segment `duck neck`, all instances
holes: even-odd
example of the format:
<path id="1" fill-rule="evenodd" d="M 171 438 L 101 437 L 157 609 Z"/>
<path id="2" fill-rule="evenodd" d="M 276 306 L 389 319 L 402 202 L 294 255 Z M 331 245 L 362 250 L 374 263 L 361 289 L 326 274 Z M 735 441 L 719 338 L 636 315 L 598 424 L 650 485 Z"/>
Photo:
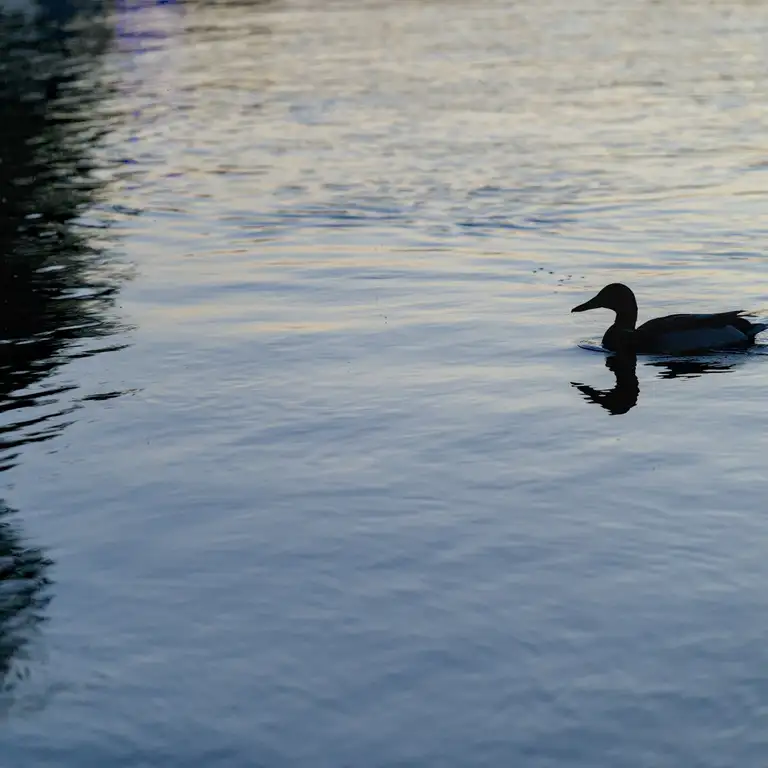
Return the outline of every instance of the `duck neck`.
<path id="1" fill-rule="evenodd" d="M 633 305 L 624 307 L 619 310 L 616 310 L 616 315 L 614 325 L 618 329 L 631 331 L 635 330 L 637 319 L 637 306 L 633 302 Z"/>

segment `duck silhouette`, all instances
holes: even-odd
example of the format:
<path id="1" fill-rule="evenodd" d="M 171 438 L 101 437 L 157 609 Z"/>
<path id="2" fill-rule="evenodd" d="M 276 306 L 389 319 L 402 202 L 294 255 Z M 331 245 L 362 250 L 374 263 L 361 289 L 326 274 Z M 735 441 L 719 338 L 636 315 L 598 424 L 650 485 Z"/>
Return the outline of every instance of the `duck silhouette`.
<path id="1" fill-rule="evenodd" d="M 741 310 L 710 314 L 675 314 L 649 320 L 636 328 L 638 310 L 635 295 L 629 287 L 620 283 L 613 283 L 606 286 L 593 298 L 573 308 L 571 312 L 581 312 L 599 308 L 606 308 L 615 312 L 614 322 L 605 333 L 601 344 L 607 350 L 624 353 L 693 354 L 714 350 L 733 349 L 744 349 L 754 344 L 756 335 L 767 328 L 768 324 L 750 322 Z"/>

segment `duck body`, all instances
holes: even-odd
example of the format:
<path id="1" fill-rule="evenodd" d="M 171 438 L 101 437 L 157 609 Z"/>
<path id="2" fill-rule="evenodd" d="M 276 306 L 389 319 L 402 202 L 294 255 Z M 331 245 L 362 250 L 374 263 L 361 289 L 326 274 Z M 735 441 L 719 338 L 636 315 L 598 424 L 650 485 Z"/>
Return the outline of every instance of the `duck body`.
<path id="1" fill-rule="evenodd" d="M 580 312 L 598 308 L 612 309 L 616 314 L 614 324 L 607 330 L 602 340 L 603 347 L 614 352 L 665 354 L 692 354 L 715 350 L 732 349 L 744 349 L 754 344 L 756 335 L 767 328 L 768 324 L 752 322 L 746 318 L 741 310 L 710 314 L 675 314 L 653 319 L 636 328 L 637 306 L 634 294 L 626 285 L 615 283 L 605 287 L 592 299 L 573 308 L 571 312 Z"/>

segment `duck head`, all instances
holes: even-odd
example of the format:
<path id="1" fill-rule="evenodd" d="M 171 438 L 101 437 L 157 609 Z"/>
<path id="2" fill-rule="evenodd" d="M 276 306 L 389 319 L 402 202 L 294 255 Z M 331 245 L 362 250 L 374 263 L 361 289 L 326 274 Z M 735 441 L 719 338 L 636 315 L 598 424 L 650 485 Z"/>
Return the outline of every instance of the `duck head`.
<path id="1" fill-rule="evenodd" d="M 603 288 L 597 295 L 588 301 L 573 308 L 571 312 L 580 312 L 600 308 L 612 309 L 616 314 L 615 326 L 624 329 L 634 330 L 637 317 L 637 305 L 635 297 L 630 288 L 620 283 L 612 283 Z"/>

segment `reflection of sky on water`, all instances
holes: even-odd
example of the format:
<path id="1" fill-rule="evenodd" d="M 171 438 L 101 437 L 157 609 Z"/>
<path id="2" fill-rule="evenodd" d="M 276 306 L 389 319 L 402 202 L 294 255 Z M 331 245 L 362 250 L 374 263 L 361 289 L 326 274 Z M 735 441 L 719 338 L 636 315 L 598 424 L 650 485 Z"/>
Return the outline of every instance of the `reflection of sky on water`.
<path id="1" fill-rule="evenodd" d="M 158 49 L 158 42 L 167 38 L 170 33 L 178 31 L 183 9 L 173 0 L 157 0 L 152 2 L 145 0 L 121 0 L 115 4 L 114 23 L 116 47 L 118 51 L 125 53 L 141 54 Z"/>

